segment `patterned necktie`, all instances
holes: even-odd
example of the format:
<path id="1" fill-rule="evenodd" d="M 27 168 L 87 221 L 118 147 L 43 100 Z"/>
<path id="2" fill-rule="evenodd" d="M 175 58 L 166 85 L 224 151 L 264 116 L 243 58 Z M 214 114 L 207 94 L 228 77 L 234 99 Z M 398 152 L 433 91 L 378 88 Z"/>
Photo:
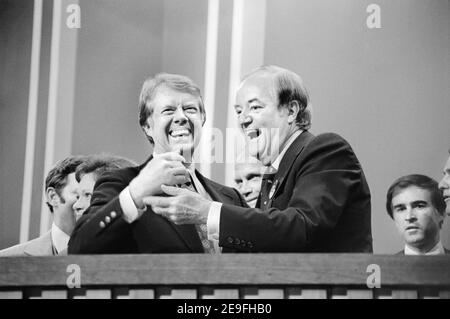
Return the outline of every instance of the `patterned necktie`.
<path id="1" fill-rule="evenodd" d="M 207 225 L 205 224 L 196 224 L 195 226 L 205 252 L 206 253 L 213 254 L 215 253 L 215 249 L 214 245 L 212 241 L 208 240 L 207 231 Z M 196 192 L 198 193 L 195 187 L 195 185 L 192 181 L 192 177 L 191 176 L 191 180 L 182 185 L 181 184 L 181 188 L 189 189 L 191 191 Z"/>
<path id="2" fill-rule="evenodd" d="M 270 191 L 273 186 L 273 181 L 276 173 L 275 171 L 271 171 L 271 172 L 264 174 L 262 178 L 261 191 L 261 195 L 260 206 L 259 208 L 263 209 L 263 210 L 268 208 L 270 200 Z"/>

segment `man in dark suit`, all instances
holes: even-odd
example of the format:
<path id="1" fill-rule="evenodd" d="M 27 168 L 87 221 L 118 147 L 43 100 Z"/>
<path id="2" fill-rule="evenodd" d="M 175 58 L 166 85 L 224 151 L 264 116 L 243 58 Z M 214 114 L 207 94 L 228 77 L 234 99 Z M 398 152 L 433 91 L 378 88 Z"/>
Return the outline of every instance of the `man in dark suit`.
<path id="1" fill-rule="evenodd" d="M 173 197 L 149 196 L 143 200 L 158 213 L 178 224 L 206 222 L 208 226 L 208 237 L 219 240 L 219 246 L 245 252 L 372 252 L 370 191 L 360 164 L 350 145 L 342 137 L 331 133 L 315 136 L 307 131 L 311 124 L 311 107 L 309 97 L 300 77 L 293 72 L 274 66 L 260 67 L 245 77 L 238 89 L 235 108 L 241 127 L 245 135 L 250 155 L 257 157 L 269 170 L 263 180 L 259 199 L 256 208 L 245 208 L 226 203 L 222 204 L 195 198 L 188 191 L 163 186 L 164 192 Z M 187 205 L 189 214 L 180 213 Z"/>
<path id="2" fill-rule="evenodd" d="M 194 197 L 237 205 L 245 205 L 245 202 L 236 190 L 215 183 L 202 176 L 191 163 L 194 150 L 200 140 L 201 132 L 205 119 L 205 111 L 199 87 L 185 76 L 162 73 L 146 80 L 141 91 L 139 104 L 140 110 L 139 118 L 140 124 L 153 147 L 153 154 L 142 166 L 126 168 L 103 174 L 96 182 L 90 206 L 79 220 L 69 242 L 69 254 L 124 253 L 216 253 L 220 251 L 218 245 L 206 237 L 206 225 L 199 223 L 195 225 L 176 225 L 157 214 L 143 203 L 143 198 L 150 195 L 161 194 L 161 185 L 176 185 L 194 190 Z"/>
<path id="3" fill-rule="evenodd" d="M 387 191 L 386 207 L 388 214 L 394 221 L 398 231 L 405 243 L 404 249 L 398 254 L 411 255 L 441 255 L 450 253 L 442 244 L 440 240 L 440 233 L 444 221 L 446 205 L 441 192 L 438 187 L 438 183 L 433 179 L 423 175 L 415 174 L 401 177 L 394 182 Z"/>

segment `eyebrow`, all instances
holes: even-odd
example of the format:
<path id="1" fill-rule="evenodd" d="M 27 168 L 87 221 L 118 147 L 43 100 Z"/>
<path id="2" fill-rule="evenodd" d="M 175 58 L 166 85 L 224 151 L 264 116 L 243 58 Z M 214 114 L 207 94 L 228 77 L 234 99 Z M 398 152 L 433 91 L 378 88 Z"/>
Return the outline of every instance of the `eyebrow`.
<path id="1" fill-rule="evenodd" d="M 246 175 L 246 179 L 248 180 L 251 179 L 255 177 L 259 177 L 263 174 L 253 173 L 249 173 Z"/>
<path id="2" fill-rule="evenodd" d="M 247 103 L 258 102 L 262 103 L 262 101 L 257 98 L 253 98 L 247 101 L 249 102 Z"/>
<path id="3" fill-rule="evenodd" d="M 414 205 L 421 204 L 427 204 L 428 206 L 428 201 L 424 200 L 415 200 L 417 201 L 414 201 L 410 204 Z"/>
<path id="4" fill-rule="evenodd" d="M 399 207 L 403 207 L 406 205 L 404 204 L 396 204 L 398 205 L 394 205 L 393 208 L 394 209 L 401 208 Z"/>

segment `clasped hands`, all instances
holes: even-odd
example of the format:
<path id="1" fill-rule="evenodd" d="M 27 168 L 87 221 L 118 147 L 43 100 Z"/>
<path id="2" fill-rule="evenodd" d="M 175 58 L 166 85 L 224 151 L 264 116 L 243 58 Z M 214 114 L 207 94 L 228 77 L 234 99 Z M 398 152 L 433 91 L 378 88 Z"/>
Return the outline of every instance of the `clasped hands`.
<path id="1" fill-rule="evenodd" d="M 166 218 L 170 221 L 176 224 L 204 224 L 206 223 L 211 201 L 205 199 L 197 193 L 183 188 L 175 187 L 190 181 L 190 176 L 188 171 L 184 165 L 185 159 L 180 155 L 174 152 L 157 154 L 149 161 L 136 178 L 132 180 L 129 186 L 130 194 L 138 208 L 147 205 L 152 207 L 153 212 Z"/>

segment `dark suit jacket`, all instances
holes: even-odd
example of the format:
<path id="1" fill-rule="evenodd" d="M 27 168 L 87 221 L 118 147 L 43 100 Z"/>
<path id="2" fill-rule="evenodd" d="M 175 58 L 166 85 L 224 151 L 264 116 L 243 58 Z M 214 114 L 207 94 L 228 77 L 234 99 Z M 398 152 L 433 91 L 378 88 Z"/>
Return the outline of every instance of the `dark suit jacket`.
<path id="1" fill-rule="evenodd" d="M 276 188 L 267 210 L 237 207 L 229 204 L 224 204 L 221 209 L 219 242 L 221 246 L 249 252 L 372 252 L 371 219 L 371 202 L 369 188 L 361 166 L 350 145 L 340 136 L 330 133 L 315 136 L 308 132 L 303 132 L 291 145 L 283 157 L 274 180 Z M 256 207 L 261 207 L 259 202 Z"/>
<path id="2" fill-rule="evenodd" d="M 149 207 L 138 220 L 130 224 L 122 218 L 123 212 L 119 202 L 119 193 L 135 178 L 146 163 L 138 167 L 132 167 L 114 171 L 104 174 L 96 183 L 91 201 L 91 205 L 78 222 L 69 242 L 68 254 L 135 253 L 203 253 L 203 248 L 197 232 L 194 225 L 176 225 L 156 214 Z M 197 177 L 213 200 L 235 205 L 246 205 L 244 200 L 237 190 L 216 183 L 204 177 L 200 173 L 196 172 Z M 112 220 L 107 224 L 105 219 L 108 215 Z M 116 212 L 117 217 L 111 218 L 111 212 Z M 101 221 L 105 224 L 104 229 L 100 225 Z"/>

